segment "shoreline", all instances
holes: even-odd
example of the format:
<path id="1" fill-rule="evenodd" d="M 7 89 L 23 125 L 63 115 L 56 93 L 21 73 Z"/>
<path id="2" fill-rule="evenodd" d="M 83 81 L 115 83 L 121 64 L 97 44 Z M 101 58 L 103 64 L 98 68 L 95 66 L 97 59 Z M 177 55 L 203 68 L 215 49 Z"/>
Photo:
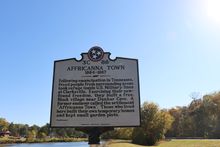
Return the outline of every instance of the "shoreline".
<path id="1" fill-rule="evenodd" d="M 61 142 L 85 142 L 89 140 L 86 138 L 51 138 L 37 139 L 39 138 L 33 139 L 21 138 L 17 139 L 19 138 L 0 138 L 0 144 L 15 144 L 30 143 L 30 144 L 33 143 L 46 143 Z"/>

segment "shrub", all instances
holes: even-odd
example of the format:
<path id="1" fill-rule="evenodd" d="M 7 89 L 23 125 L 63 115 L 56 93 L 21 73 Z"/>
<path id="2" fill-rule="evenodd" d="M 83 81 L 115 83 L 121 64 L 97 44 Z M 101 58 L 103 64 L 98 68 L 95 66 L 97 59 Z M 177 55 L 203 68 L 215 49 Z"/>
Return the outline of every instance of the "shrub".
<path id="1" fill-rule="evenodd" d="M 168 112 L 160 110 L 158 106 L 157 105 L 153 103 L 149 103 L 145 102 L 142 107 L 141 112 L 141 127 L 137 128 L 135 128 L 132 134 L 132 142 L 136 144 L 145 145 L 153 145 L 157 143 L 160 139 L 162 139 L 167 130 L 170 128 L 173 121 L 173 119 L 171 115 Z"/>

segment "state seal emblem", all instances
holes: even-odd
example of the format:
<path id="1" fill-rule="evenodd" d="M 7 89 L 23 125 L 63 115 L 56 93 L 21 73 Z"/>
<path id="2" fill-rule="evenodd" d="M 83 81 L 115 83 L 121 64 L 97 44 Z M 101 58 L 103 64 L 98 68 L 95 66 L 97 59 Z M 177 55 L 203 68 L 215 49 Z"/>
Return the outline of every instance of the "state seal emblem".
<path id="1" fill-rule="evenodd" d="M 100 61 L 103 57 L 104 56 L 104 52 L 102 48 L 97 46 L 93 47 L 88 51 L 88 58 L 92 61 L 96 62 Z"/>

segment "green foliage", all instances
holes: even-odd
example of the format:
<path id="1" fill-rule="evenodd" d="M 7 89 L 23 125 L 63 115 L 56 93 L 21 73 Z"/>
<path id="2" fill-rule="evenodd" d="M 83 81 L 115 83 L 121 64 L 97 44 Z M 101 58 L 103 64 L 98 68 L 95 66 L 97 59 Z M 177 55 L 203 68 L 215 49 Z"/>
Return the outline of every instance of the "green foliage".
<path id="1" fill-rule="evenodd" d="M 37 137 L 37 138 L 42 139 L 46 138 L 47 135 L 43 132 L 38 132 Z"/>
<path id="2" fill-rule="evenodd" d="M 107 132 L 102 135 L 102 139 L 131 139 L 134 143 L 146 145 L 146 144 L 151 145 L 155 144 L 158 141 L 165 136 L 168 137 L 182 137 L 184 138 L 189 137 L 212 138 L 220 138 L 220 92 L 203 96 L 201 99 L 197 99 L 194 97 L 192 101 L 188 106 L 178 107 L 173 108 L 168 110 L 163 110 L 159 109 L 158 105 L 153 103 L 149 103 L 145 102 L 141 109 L 141 127 L 137 128 L 116 128 L 112 131 Z M 22 124 L 18 124 L 10 123 L 4 118 L 0 118 L 0 131 L 5 131 L 9 130 L 12 136 L 19 138 L 20 137 L 25 137 L 30 142 L 37 140 L 43 140 L 46 138 L 58 138 L 62 140 L 66 138 L 79 138 L 86 137 L 86 134 L 83 133 L 72 128 L 50 128 L 49 123 L 41 127 L 36 125 L 30 126 Z"/>
<path id="3" fill-rule="evenodd" d="M 188 107 L 178 107 L 170 109 L 169 112 L 175 119 L 170 130 L 167 132 L 166 136 L 171 137 L 191 137 L 212 138 L 220 138 L 220 93 L 214 93 L 212 94 L 203 96 L 203 98 L 199 99 L 194 98 Z"/>
<path id="4" fill-rule="evenodd" d="M 148 144 L 147 139 L 146 133 L 144 131 L 141 127 L 138 127 L 133 130 L 132 139 L 132 143 L 139 144 L 140 145 L 144 145 Z"/>
<path id="5" fill-rule="evenodd" d="M 8 128 L 11 133 L 12 136 L 18 137 L 19 135 L 19 129 L 17 125 L 13 123 L 10 123 L 9 126 L 9 128 Z"/>
<path id="6" fill-rule="evenodd" d="M 115 129 L 111 131 L 108 131 L 102 134 L 101 137 L 103 139 L 118 139 L 118 134 L 116 129 Z"/>
<path id="7" fill-rule="evenodd" d="M 139 128 L 135 128 L 133 132 L 132 138 L 132 142 L 137 144 L 146 145 L 153 145 L 158 141 L 163 138 L 164 135 L 169 128 L 170 128 L 173 121 L 173 119 L 172 117 L 167 111 L 163 110 L 163 111 L 159 109 L 159 108 L 156 104 L 152 103 L 149 103 L 145 102 L 142 107 L 141 112 L 141 127 Z"/>
<path id="8" fill-rule="evenodd" d="M 132 136 L 133 128 L 121 128 L 117 130 L 118 139 L 121 139 L 128 140 L 132 139 Z"/>
<path id="9" fill-rule="evenodd" d="M 34 130 L 29 130 L 27 136 L 26 140 L 27 138 L 27 142 L 30 142 L 34 141 L 35 137 L 36 139 L 36 131 Z"/>
<path id="10" fill-rule="evenodd" d="M 106 132 L 103 134 L 102 134 L 101 138 L 104 139 L 119 139 L 130 140 L 132 137 L 133 128 L 115 128 L 114 130 Z"/>
<path id="11" fill-rule="evenodd" d="M 29 126 L 27 124 L 25 125 L 20 124 L 19 127 L 19 132 L 20 136 L 27 136 L 29 132 Z M 37 132 L 36 130 L 35 132 Z"/>
<path id="12" fill-rule="evenodd" d="M 9 126 L 9 124 L 6 119 L 2 118 L 0 118 L 0 132 L 3 131 L 7 131 Z"/>
<path id="13" fill-rule="evenodd" d="M 48 123 L 45 125 L 41 127 L 37 126 L 38 125 L 29 126 L 26 124 L 14 124 L 13 122 L 9 123 L 8 123 L 6 119 L 2 118 L 0 118 L 0 132 L 9 130 L 11 134 L 11 136 L 16 137 L 23 137 L 27 139 L 26 141 L 29 142 L 33 142 L 37 139 L 43 139 L 52 137 L 61 138 L 85 138 L 86 136 L 87 135 L 82 132 L 76 131 L 75 130 L 74 128 L 56 128 L 52 129 Z"/>

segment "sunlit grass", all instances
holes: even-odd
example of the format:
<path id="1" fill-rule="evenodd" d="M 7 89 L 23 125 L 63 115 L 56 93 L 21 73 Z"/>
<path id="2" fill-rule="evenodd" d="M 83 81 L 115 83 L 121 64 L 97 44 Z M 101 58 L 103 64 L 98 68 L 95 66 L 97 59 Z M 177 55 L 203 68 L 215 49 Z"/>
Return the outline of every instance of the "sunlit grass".
<path id="1" fill-rule="evenodd" d="M 168 141 L 164 141 L 160 142 L 160 144 L 156 146 L 150 146 L 153 147 L 220 147 L 220 140 L 204 140 L 206 139 L 202 140 L 190 140 L 186 139 L 188 140 L 181 139 L 181 140 L 176 139 L 174 140 Z M 126 142 L 121 142 L 114 141 L 107 146 L 109 147 L 142 147 L 144 146 L 136 145 Z"/>

